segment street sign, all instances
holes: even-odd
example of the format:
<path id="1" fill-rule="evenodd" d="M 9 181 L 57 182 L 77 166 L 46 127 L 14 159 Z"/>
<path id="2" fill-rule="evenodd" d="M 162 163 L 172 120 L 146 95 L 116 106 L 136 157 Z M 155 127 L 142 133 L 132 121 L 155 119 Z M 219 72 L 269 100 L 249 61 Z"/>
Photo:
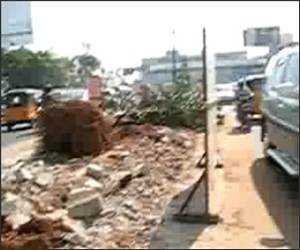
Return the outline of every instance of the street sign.
<path id="1" fill-rule="evenodd" d="M 92 77 L 88 79 L 87 87 L 88 89 L 89 98 L 92 99 L 96 99 L 101 98 L 102 94 L 101 95 L 102 83 L 101 78 L 98 76 L 92 76 Z"/>
<path id="2" fill-rule="evenodd" d="M 87 84 L 88 93 L 88 97 L 89 101 L 91 101 L 94 106 L 98 107 L 103 105 L 103 97 L 102 93 L 103 85 L 101 77 L 97 76 L 93 76 L 89 78 Z"/>

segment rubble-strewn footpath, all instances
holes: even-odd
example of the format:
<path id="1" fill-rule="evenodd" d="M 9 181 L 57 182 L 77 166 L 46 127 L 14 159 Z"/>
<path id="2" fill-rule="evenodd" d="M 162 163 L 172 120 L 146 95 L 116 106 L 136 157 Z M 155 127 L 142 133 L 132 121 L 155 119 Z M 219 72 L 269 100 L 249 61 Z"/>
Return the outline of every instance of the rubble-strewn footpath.
<path id="1" fill-rule="evenodd" d="M 124 125 L 116 128 L 112 136 L 114 143 L 110 149 L 95 157 L 87 157 L 68 159 L 54 153 L 37 156 L 28 161 L 20 161 L 11 166 L 2 167 L 1 180 L 2 184 L 1 195 L 1 205 L 2 209 L 1 220 L 1 249 L 28 249 L 67 248 L 148 248 L 152 230 L 160 223 L 167 204 L 178 191 L 177 187 L 186 177 L 189 168 L 195 167 L 191 164 L 185 164 L 190 161 L 193 153 L 196 133 L 189 130 L 180 130 L 176 131 L 165 127 L 146 125 Z"/>

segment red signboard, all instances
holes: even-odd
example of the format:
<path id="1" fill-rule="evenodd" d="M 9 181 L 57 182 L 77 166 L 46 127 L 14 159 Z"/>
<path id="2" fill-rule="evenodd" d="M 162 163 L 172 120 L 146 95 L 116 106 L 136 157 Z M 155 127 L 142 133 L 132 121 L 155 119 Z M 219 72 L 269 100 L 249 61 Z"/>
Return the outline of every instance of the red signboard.
<path id="1" fill-rule="evenodd" d="M 98 76 L 94 76 L 89 79 L 87 84 L 89 99 L 100 99 L 102 96 L 102 81 L 100 77 Z"/>

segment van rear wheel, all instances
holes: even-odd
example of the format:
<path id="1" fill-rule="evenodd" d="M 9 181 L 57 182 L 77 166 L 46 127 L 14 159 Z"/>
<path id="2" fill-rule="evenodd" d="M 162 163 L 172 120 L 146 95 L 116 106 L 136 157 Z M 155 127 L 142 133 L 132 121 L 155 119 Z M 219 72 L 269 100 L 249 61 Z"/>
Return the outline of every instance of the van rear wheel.
<path id="1" fill-rule="evenodd" d="M 267 137 L 265 137 L 263 144 L 263 151 L 265 160 L 270 163 L 273 163 L 273 160 L 271 156 L 269 154 L 268 156 L 267 150 L 270 149 L 276 149 L 276 146 L 274 145 L 270 142 L 269 141 Z"/>
<path id="2" fill-rule="evenodd" d="M 37 129 L 38 125 L 38 124 L 37 120 L 32 120 L 31 122 L 31 126 L 33 129 Z"/>
<path id="3" fill-rule="evenodd" d="M 7 131 L 9 132 L 13 131 L 12 130 L 13 125 L 11 124 L 7 124 L 6 127 L 7 127 Z"/>

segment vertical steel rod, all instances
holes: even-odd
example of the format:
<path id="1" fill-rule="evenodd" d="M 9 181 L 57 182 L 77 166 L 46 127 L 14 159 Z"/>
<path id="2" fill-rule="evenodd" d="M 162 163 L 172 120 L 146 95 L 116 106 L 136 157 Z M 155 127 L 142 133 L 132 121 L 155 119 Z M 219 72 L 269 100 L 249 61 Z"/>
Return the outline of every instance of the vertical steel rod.
<path id="1" fill-rule="evenodd" d="M 203 49 L 202 53 L 203 71 L 203 75 L 202 79 L 203 83 L 204 98 L 205 108 L 205 119 L 204 123 L 205 125 L 205 132 L 204 149 L 205 153 L 206 151 L 205 160 L 205 174 L 204 178 L 205 184 L 205 214 L 209 214 L 209 172 L 208 174 L 209 168 L 209 140 L 208 132 L 209 133 L 208 125 L 209 127 L 208 120 L 208 108 L 207 104 L 208 100 L 208 96 L 207 75 L 207 69 L 206 38 L 206 30 L 207 29 L 203 28 Z"/>

